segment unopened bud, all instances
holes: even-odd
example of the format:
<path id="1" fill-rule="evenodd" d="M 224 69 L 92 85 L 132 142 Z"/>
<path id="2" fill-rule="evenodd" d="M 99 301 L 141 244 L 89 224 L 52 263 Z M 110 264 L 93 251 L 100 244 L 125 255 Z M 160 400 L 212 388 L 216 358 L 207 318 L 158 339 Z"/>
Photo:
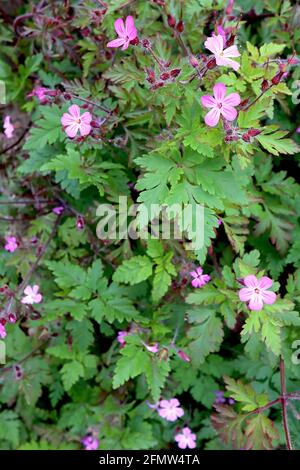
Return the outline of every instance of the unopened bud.
<path id="1" fill-rule="evenodd" d="M 82 216 L 77 216 L 76 223 L 76 227 L 78 230 L 82 230 L 84 228 L 85 224 L 84 220 Z"/>
<path id="2" fill-rule="evenodd" d="M 16 317 L 14 314 L 10 313 L 8 316 L 9 323 L 14 323 L 12 324 L 16 323 L 17 318 Z"/>
<path id="3" fill-rule="evenodd" d="M 181 73 L 181 69 L 174 69 L 170 71 L 170 73 L 171 77 L 175 78 L 176 77 Z"/>
<path id="4" fill-rule="evenodd" d="M 269 83 L 268 82 L 266 79 L 264 79 L 261 85 L 261 91 L 265 92 L 269 87 Z"/>
<path id="5" fill-rule="evenodd" d="M 249 129 L 248 131 L 248 135 L 251 137 L 254 137 L 260 134 L 261 132 L 261 130 L 252 128 L 253 129 Z"/>
<path id="6" fill-rule="evenodd" d="M 178 350 L 177 353 L 180 358 L 184 361 L 186 362 L 190 362 L 191 360 L 191 358 L 182 350 Z"/>
<path id="7" fill-rule="evenodd" d="M 197 58 L 195 56 L 191 55 L 189 57 L 189 61 L 190 65 L 194 68 L 197 68 L 199 64 Z"/>
<path id="8" fill-rule="evenodd" d="M 155 73 L 154 71 L 150 69 L 146 69 L 147 75 L 147 76 L 146 80 L 150 83 L 152 84 L 155 83 Z"/>
<path id="9" fill-rule="evenodd" d="M 64 96 L 64 99 L 68 101 L 72 99 L 72 95 L 68 93 L 64 93 L 63 98 Z"/>
<path id="10" fill-rule="evenodd" d="M 166 81 L 164 80 L 168 80 L 170 77 L 170 73 L 166 72 L 165 72 L 160 75 L 160 79 Z"/>
<path id="11" fill-rule="evenodd" d="M 213 59 L 209 60 L 208 64 L 207 62 L 207 68 L 209 69 L 213 69 L 216 65 L 216 61 L 214 57 Z"/>
<path id="12" fill-rule="evenodd" d="M 282 72 L 278 72 L 272 79 L 273 80 L 271 80 L 274 85 L 276 85 L 280 83 L 281 79 L 284 74 L 284 72 L 280 71 Z"/>
<path id="13" fill-rule="evenodd" d="M 168 21 L 168 25 L 172 28 L 174 28 L 176 24 L 176 20 L 173 16 L 169 14 L 167 19 Z"/>
<path id="14" fill-rule="evenodd" d="M 182 20 L 181 20 L 177 23 L 176 30 L 180 33 L 182 33 L 184 30 L 184 24 Z"/>
<path id="15" fill-rule="evenodd" d="M 250 142 L 250 135 L 247 133 L 246 133 L 242 135 L 242 139 L 246 142 Z"/>
<path id="16" fill-rule="evenodd" d="M 164 82 L 159 82 L 155 84 L 151 87 L 151 90 L 155 91 L 156 90 L 164 86 Z"/>

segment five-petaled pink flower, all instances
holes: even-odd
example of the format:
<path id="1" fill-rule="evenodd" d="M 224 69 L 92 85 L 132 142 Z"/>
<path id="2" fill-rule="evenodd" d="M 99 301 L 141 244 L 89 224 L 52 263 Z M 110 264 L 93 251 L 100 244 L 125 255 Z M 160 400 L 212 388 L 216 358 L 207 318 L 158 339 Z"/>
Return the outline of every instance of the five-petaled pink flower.
<path id="1" fill-rule="evenodd" d="M 26 296 L 22 298 L 21 302 L 24 304 L 29 304 L 40 303 L 42 300 L 42 296 L 39 292 L 39 286 L 37 285 L 32 286 L 34 287 L 28 286 L 26 287 L 24 291 L 24 294 L 26 294 Z"/>
<path id="2" fill-rule="evenodd" d="M 10 120 L 11 119 L 10 116 L 6 116 L 4 119 L 4 123 L 3 125 L 4 129 L 4 133 L 8 139 L 12 138 L 13 137 L 14 127 Z"/>
<path id="3" fill-rule="evenodd" d="M 159 403 L 159 407 L 158 412 L 160 416 L 168 421 L 172 421 L 173 422 L 184 415 L 184 411 L 180 406 L 178 399 L 174 398 L 173 399 L 167 400 L 161 400 Z"/>
<path id="4" fill-rule="evenodd" d="M 200 267 L 199 267 L 194 271 L 190 272 L 190 275 L 194 278 L 191 283 L 193 287 L 198 288 L 202 287 L 203 286 L 210 281 L 210 276 L 206 274 L 203 274 L 203 269 Z"/>
<path id="5" fill-rule="evenodd" d="M 226 87 L 224 83 L 219 83 L 214 86 L 213 90 L 214 96 L 207 95 L 201 97 L 202 105 L 207 108 L 211 108 L 211 110 L 206 114 L 205 118 L 205 122 L 208 126 L 213 127 L 217 125 L 219 121 L 221 115 L 228 121 L 233 121 L 237 116 L 237 112 L 234 106 L 240 105 L 241 99 L 239 93 L 232 93 L 226 96 Z"/>
<path id="6" fill-rule="evenodd" d="M 18 248 L 18 244 L 16 238 L 12 236 L 7 236 L 5 237 L 6 243 L 4 247 L 6 251 L 13 252 Z"/>
<path id="7" fill-rule="evenodd" d="M 61 124 L 65 127 L 65 131 L 68 137 L 73 138 L 78 134 L 78 130 L 81 136 L 85 136 L 89 134 L 91 130 L 91 126 L 90 124 L 92 120 L 92 115 L 88 112 L 84 112 L 81 116 L 79 106 L 75 104 L 69 106 L 68 113 L 64 113 L 61 119 Z"/>
<path id="8" fill-rule="evenodd" d="M 7 336 L 6 329 L 5 331 L 5 326 L 0 323 L 0 338 L 3 339 Z"/>
<path id="9" fill-rule="evenodd" d="M 181 432 L 182 433 L 178 433 L 175 437 L 176 443 L 177 441 L 179 449 L 184 449 L 188 448 L 193 449 L 196 447 L 196 435 L 191 431 L 189 427 L 184 427 Z"/>
<path id="10" fill-rule="evenodd" d="M 41 86 L 37 86 L 26 96 L 30 97 L 34 97 L 33 96 L 37 97 L 40 102 L 40 103 L 44 104 L 43 103 L 47 102 L 47 98 L 48 98 L 47 94 L 49 91 L 49 89 Z"/>
<path id="11" fill-rule="evenodd" d="M 270 278 L 265 276 L 258 280 L 255 275 L 249 275 L 244 278 L 244 283 L 246 287 L 242 288 L 239 293 L 239 297 L 241 301 L 249 302 L 248 306 L 250 310 L 255 310 L 257 311 L 262 310 L 264 303 L 269 304 L 273 304 L 276 299 L 276 295 L 274 292 L 267 290 L 272 286 L 273 282 Z"/>
<path id="12" fill-rule="evenodd" d="M 127 16 L 124 26 L 124 20 L 120 18 L 115 21 L 114 25 L 117 35 L 118 33 L 119 38 L 111 41 L 107 44 L 107 47 L 114 48 L 122 46 L 122 50 L 126 50 L 129 47 L 130 41 L 136 39 L 137 35 L 137 31 L 135 26 L 134 21 L 132 16 Z"/>
<path id="13" fill-rule="evenodd" d="M 90 436 L 85 436 L 81 441 L 81 442 L 84 446 L 87 451 L 97 450 L 99 446 L 99 442 L 97 438 L 93 436 L 89 435 Z"/>
<path id="14" fill-rule="evenodd" d="M 207 49 L 211 51 L 214 55 L 217 65 L 222 66 L 227 66 L 231 67 L 236 71 L 240 68 L 240 64 L 230 58 L 233 57 L 239 57 L 240 53 L 235 45 L 229 47 L 225 49 L 223 48 L 225 47 L 223 35 L 219 34 L 211 37 L 206 40 L 204 44 Z"/>

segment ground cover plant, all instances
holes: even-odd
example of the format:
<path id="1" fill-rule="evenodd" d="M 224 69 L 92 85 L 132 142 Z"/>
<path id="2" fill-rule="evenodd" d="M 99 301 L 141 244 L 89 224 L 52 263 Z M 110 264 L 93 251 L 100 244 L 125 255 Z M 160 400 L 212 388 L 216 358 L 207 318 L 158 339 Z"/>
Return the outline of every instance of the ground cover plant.
<path id="1" fill-rule="evenodd" d="M 0 2 L 0 117 L 1 121 L 0 150 L 0 449 L 86 449 L 223 449 L 300 449 L 300 228 L 299 155 L 300 129 L 299 6 L 290 0 L 110 0 L 18 1 Z"/>

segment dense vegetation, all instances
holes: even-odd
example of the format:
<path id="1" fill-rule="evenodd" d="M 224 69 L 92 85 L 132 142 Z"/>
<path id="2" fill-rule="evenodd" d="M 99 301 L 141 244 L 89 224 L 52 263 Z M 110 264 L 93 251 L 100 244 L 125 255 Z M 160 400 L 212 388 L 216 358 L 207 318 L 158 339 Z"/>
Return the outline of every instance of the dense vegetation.
<path id="1" fill-rule="evenodd" d="M 300 449 L 300 358 L 300 241 L 300 197 L 298 176 L 300 119 L 296 111 L 300 96 L 299 40 L 300 7 L 289 0 L 262 0 L 107 0 L 21 1 L 0 2 L 0 105 L 2 126 L 0 140 L 0 307 L 0 345 L 3 364 L 0 368 L 0 449 L 143 449 L 191 448 L 206 449 Z M 151 236 L 144 210 L 152 207 L 157 231 L 169 220 L 180 225 L 183 207 L 182 236 Z M 100 210 L 114 207 L 118 216 L 114 225 Z M 131 225 L 129 236 L 116 234 L 126 220 Z"/>

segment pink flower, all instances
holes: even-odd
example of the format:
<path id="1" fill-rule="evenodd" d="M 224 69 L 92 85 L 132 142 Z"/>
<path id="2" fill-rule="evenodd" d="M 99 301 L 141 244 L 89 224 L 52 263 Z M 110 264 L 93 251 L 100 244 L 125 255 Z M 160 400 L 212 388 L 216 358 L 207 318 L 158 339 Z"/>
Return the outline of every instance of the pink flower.
<path id="1" fill-rule="evenodd" d="M 153 344 L 152 346 L 148 345 L 145 343 L 143 343 L 145 347 L 149 352 L 156 353 L 159 351 L 159 347 L 158 343 Z"/>
<path id="2" fill-rule="evenodd" d="M 64 113 L 61 119 L 61 124 L 65 127 L 65 131 L 68 137 L 74 138 L 77 134 L 79 130 L 81 136 L 85 136 L 89 134 L 91 130 L 90 122 L 92 121 L 92 117 L 89 112 L 85 112 L 80 116 L 80 109 L 78 105 L 74 104 L 68 108 L 69 113 Z"/>
<path id="3" fill-rule="evenodd" d="M 6 116 L 4 119 L 4 123 L 3 125 L 4 129 L 4 133 L 8 139 L 12 138 L 13 137 L 14 127 L 11 123 L 10 120 L 10 116 Z"/>
<path id="4" fill-rule="evenodd" d="M 126 341 L 125 342 L 125 337 L 128 336 L 129 333 L 125 331 L 119 331 L 118 333 L 117 340 L 122 346 L 125 345 Z"/>
<path id="5" fill-rule="evenodd" d="M 194 278 L 191 283 L 193 287 L 198 288 L 202 287 L 203 286 L 210 281 L 210 276 L 205 274 L 203 274 L 203 269 L 200 267 L 199 267 L 194 271 L 190 272 L 190 275 Z"/>
<path id="6" fill-rule="evenodd" d="M 225 45 L 223 35 L 219 33 L 217 36 L 213 36 L 207 39 L 204 44 L 207 49 L 211 51 L 214 55 L 217 65 L 222 66 L 227 66 L 231 67 L 236 71 L 240 68 L 240 64 L 229 58 L 234 57 L 239 57 L 240 55 L 239 50 L 238 52 L 237 46 L 234 45 L 224 49 Z"/>
<path id="7" fill-rule="evenodd" d="M 56 215 L 60 215 L 64 210 L 64 207 L 62 206 L 58 206 L 54 208 L 53 207 L 52 212 L 55 213 Z"/>
<path id="8" fill-rule="evenodd" d="M 191 362 L 191 358 L 182 350 L 178 350 L 177 353 L 180 358 L 184 361 L 187 362 Z"/>
<path id="9" fill-rule="evenodd" d="M 300 125 L 296 130 L 297 133 L 300 133 Z"/>
<path id="10" fill-rule="evenodd" d="M 207 108 L 211 108 L 211 110 L 206 114 L 205 118 L 205 122 L 208 126 L 213 127 L 217 125 L 219 121 L 221 115 L 228 121 L 233 121 L 237 116 L 237 112 L 234 106 L 240 105 L 241 99 L 238 93 L 232 93 L 226 96 L 226 86 L 222 83 L 218 83 L 213 87 L 214 96 L 205 95 L 201 97 L 202 105 Z"/>
<path id="11" fill-rule="evenodd" d="M 32 286 L 34 287 L 28 286 L 26 287 L 23 293 L 27 295 L 20 301 L 24 304 L 29 304 L 40 303 L 42 300 L 42 295 L 38 292 L 39 290 L 39 286 L 37 285 Z"/>
<path id="12" fill-rule="evenodd" d="M 183 428 L 181 433 L 177 434 L 175 437 L 176 443 L 177 441 L 179 449 L 184 449 L 188 448 L 193 449 L 196 447 L 196 435 L 191 432 L 190 428 L 186 427 L 184 428 Z"/>
<path id="13" fill-rule="evenodd" d="M 31 93 L 28 94 L 28 97 L 33 97 L 33 96 L 37 97 L 41 104 L 46 102 L 48 97 L 47 94 L 50 91 L 46 88 L 41 86 L 38 86 L 34 88 Z"/>
<path id="14" fill-rule="evenodd" d="M 18 244 L 16 238 L 12 236 L 7 236 L 5 237 L 6 243 L 4 247 L 6 251 L 13 252 L 18 248 Z"/>
<path id="15" fill-rule="evenodd" d="M 7 335 L 5 328 L 5 326 L 0 323 L 0 338 L 4 339 Z"/>
<path id="16" fill-rule="evenodd" d="M 269 304 L 273 304 L 276 299 L 276 295 L 274 292 L 266 290 L 272 286 L 273 282 L 270 278 L 265 276 L 258 280 L 255 275 L 249 275 L 244 278 L 244 283 L 246 287 L 241 289 L 239 293 L 239 297 L 241 301 L 249 302 L 248 307 L 249 305 L 250 310 L 254 310 L 258 311 L 263 308 L 264 303 Z"/>
<path id="17" fill-rule="evenodd" d="M 118 33 L 119 38 L 111 41 L 107 44 L 107 47 L 112 48 L 123 46 L 121 50 L 125 50 L 129 47 L 130 41 L 134 40 L 137 36 L 137 31 L 135 27 L 133 17 L 129 15 L 126 19 L 125 26 L 124 25 L 124 21 L 120 18 L 115 21 L 114 25 L 117 35 Z"/>
<path id="18" fill-rule="evenodd" d="M 167 400 L 161 400 L 159 403 L 159 407 L 158 412 L 160 416 L 168 421 L 176 421 L 176 420 L 184 415 L 184 411 L 180 406 L 178 399 L 174 398 L 173 399 Z"/>
<path id="19" fill-rule="evenodd" d="M 81 442 L 84 446 L 87 451 L 97 450 L 99 446 L 99 441 L 97 438 L 90 435 L 91 436 L 87 436 L 82 439 Z"/>

